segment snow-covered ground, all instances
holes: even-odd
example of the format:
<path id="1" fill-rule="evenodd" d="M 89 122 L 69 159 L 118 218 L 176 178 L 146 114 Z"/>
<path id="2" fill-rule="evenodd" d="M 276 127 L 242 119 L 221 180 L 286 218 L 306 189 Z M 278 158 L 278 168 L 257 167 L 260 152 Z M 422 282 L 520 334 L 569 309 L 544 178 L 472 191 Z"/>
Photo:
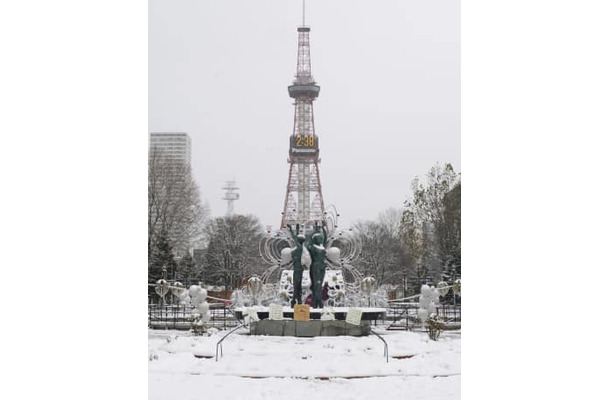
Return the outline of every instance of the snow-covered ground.
<path id="1" fill-rule="evenodd" d="M 254 336 L 247 335 L 245 330 L 239 330 L 223 342 L 223 355 L 217 363 L 213 358 L 200 358 L 214 356 L 216 343 L 225 332 L 219 331 L 208 337 L 196 337 L 187 332 L 149 330 L 149 399 L 258 399 L 311 399 L 313 395 L 335 400 L 346 399 L 460 399 L 460 370 L 461 342 L 459 332 L 444 332 L 437 342 L 429 340 L 426 334 L 401 331 L 386 331 L 379 328 L 375 330 L 388 342 L 390 358 L 387 364 L 383 353 L 383 342 L 373 335 L 366 337 L 325 337 L 309 338 Z"/>

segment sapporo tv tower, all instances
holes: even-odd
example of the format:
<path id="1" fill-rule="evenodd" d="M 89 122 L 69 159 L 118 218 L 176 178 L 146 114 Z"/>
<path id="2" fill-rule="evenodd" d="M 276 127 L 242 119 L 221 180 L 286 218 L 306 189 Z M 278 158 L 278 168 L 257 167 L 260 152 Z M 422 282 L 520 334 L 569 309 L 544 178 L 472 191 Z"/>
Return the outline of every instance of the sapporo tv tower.
<path id="1" fill-rule="evenodd" d="M 310 228 L 317 222 L 322 220 L 324 208 L 319 168 L 319 139 L 315 132 L 313 108 L 313 101 L 319 96 L 320 88 L 312 77 L 311 66 L 309 33 L 311 29 L 305 25 L 305 1 L 303 1 L 303 25 L 297 28 L 298 36 L 297 70 L 293 84 L 288 87 L 289 96 L 294 99 L 295 106 L 293 132 L 290 137 L 289 154 L 288 162 L 290 166 L 280 229 L 290 224 L 300 224 Z"/>

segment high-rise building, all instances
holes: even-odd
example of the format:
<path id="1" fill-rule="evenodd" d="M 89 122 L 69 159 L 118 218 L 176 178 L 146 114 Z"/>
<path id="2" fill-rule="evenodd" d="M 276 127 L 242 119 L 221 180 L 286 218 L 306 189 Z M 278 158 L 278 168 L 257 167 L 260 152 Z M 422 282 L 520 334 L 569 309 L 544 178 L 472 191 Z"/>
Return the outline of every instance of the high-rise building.
<path id="1" fill-rule="evenodd" d="M 190 173 L 191 155 L 191 141 L 189 135 L 184 132 L 151 132 L 149 138 L 149 236 L 153 231 L 155 235 L 165 231 L 175 254 L 180 255 L 185 254 L 191 247 L 191 239 L 184 223 L 185 217 L 188 213 L 192 204 L 199 198 L 194 196 L 191 187 L 192 178 Z"/>
<path id="2" fill-rule="evenodd" d="M 184 132 L 150 132 L 149 147 L 150 153 L 152 156 L 153 151 L 156 151 L 172 164 L 183 164 L 190 165 L 191 159 L 191 141 L 189 135 Z"/>

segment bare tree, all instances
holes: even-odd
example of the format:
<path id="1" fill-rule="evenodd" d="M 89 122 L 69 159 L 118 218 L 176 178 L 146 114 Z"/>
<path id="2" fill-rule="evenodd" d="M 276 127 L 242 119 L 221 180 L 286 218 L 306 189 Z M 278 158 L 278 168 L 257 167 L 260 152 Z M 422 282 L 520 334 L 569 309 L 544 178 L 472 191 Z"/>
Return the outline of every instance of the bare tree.
<path id="1" fill-rule="evenodd" d="M 209 213 L 207 207 L 201 204 L 199 190 L 197 185 L 192 178 L 189 164 L 177 162 L 166 157 L 164 153 L 156 148 L 151 148 L 149 156 L 148 196 L 148 236 L 149 266 L 152 261 L 151 258 L 154 253 L 153 248 L 156 244 L 162 232 L 166 232 L 171 246 L 177 253 L 184 254 L 191 248 L 194 242 L 200 240 L 203 234 L 204 221 Z"/>
<path id="2" fill-rule="evenodd" d="M 375 277 L 380 284 L 393 283 L 400 283 L 407 277 L 406 272 L 412 265 L 411 258 L 407 247 L 400 239 L 399 231 L 401 211 L 391 208 L 379 214 L 376 221 L 361 221 L 356 224 L 355 229 L 362 244 L 362 250 L 359 259 L 355 262 L 363 274 Z"/>
<path id="3" fill-rule="evenodd" d="M 380 225 L 384 228 L 391 237 L 398 237 L 399 235 L 400 225 L 402 217 L 402 211 L 396 208 L 391 207 L 379 213 L 377 220 Z"/>

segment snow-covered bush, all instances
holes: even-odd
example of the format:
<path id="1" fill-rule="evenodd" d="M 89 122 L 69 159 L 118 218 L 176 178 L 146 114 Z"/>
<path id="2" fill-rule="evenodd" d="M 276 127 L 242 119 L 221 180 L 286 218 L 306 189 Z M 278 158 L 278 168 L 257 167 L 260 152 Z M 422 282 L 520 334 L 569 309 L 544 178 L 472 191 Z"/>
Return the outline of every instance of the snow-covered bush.
<path id="1" fill-rule="evenodd" d="M 427 326 L 426 328 L 430 339 L 436 341 L 440 335 L 440 334 L 445 328 L 445 324 L 441 321 L 436 313 L 430 315 L 427 321 Z"/>

